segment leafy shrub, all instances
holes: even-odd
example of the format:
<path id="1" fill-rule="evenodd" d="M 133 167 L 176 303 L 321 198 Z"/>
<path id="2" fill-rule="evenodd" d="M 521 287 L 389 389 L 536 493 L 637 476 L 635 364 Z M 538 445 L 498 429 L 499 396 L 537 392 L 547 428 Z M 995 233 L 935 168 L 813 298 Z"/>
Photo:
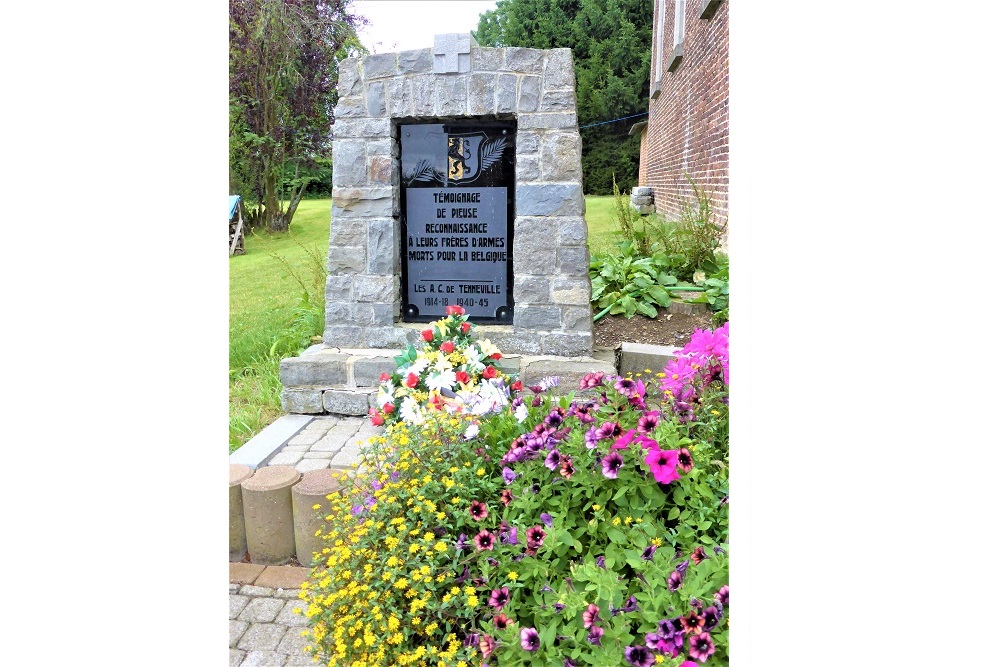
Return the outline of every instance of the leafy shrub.
<path id="1" fill-rule="evenodd" d="M 428 410 L 422 423 L 395 422 L 365 453 L 363 468 L 345 495 L 333 494 L 324 548 L 303 591 L 315 653 L 337 664 L 394 665 L 422 664 L 467 667 L 474 664 L 569 665 L 688 665 L 692 659 L 710 666 L 728 664 L 728 329 L 695 333 L 676 361 L 648 386 L 642 379 L 589 374 L 580 383 L 581 396 L 553 397 L 554 377 L 517 393 L 502 411 L 477 416 L 452 403 Z"/>
<path id="2" fill-rule="evenodd" d="M 679 219 L 665 221 L 662 225 L 650 227 L 655 240 L 672 261 L 672 267 L 679 280 L 692 280 L 695 272 L 701 270 L 711 274 L 719 270 L 714 261 L 715 252 L 721 245 L 727 226 L 726 221 L 718 222 L 708 192 L 697 184 L 690 176 L 686 176 L 693 193 L 692 199 L 681 202 Z"/>
<path id="3" fill-rule="evenodd" d="M 599 314 L 623 314 L 629 319 L 638 312 L 651 318 L 657 317 L 657 307 L 668 307 L 671 301 L 670 292 L 678 290 L 699 290 L 699 287 L 686 283 L 680 283 L 672 273 L 670 259 L 661 251 L 644 257 L 635 247 L 632 241 L 627 240 L 618 244 L 618 254 L 610 253 L 594 256 L 589 264 L 592 288 L 592 302 L 603 311 Z"/>

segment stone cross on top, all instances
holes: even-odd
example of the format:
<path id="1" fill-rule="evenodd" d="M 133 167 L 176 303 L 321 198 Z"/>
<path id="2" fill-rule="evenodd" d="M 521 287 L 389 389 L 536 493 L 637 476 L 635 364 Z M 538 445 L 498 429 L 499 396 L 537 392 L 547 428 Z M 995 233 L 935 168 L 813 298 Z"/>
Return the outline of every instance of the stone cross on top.
<path id="1" fill-rule="evenodd" d="M 434 73 L 468 73 L 471 69 L 471 47 L 479 46 L 471 33 L 452 33 L 435 35 L 433 52 L 434 56 Z"/>

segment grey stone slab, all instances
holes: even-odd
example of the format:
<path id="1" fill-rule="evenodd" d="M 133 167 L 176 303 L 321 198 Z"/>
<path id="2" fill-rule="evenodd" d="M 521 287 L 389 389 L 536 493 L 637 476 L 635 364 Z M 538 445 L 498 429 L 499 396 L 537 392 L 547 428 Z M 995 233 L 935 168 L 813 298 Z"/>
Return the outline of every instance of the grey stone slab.
<path id="1" fill-rule="evenodd" d="M 248 598 L 249 602 L 237 618 L 241 620 L 253 623 L 268 623 L 274 620 L 285 604 L 283 601 L 267 597 L 260 597 L 256 598 Z"/>
<path id="2" fill-rule="evenodd" d="M 285 664 L 285 667 L 317 667 L 317 665 L 326 664 L 326 661 L 314 661 L 309 653 L 301 655 L 290 654 Z"/>
<path id="3" fill-rule="evenodd" d="M 501 331 L 490 335 L 490 340 L 506 353 L 529 355 L 537 355 L 541 353 L 541 336 L 535 332 L 527 331 L 523 329 L 509 330 Z"/>
<path id="4" fill-rule="evenodd" d="M 274 594 L 274 597 L 284 599 L 298 599 L 299 591 L 298 589 L 277 589 Z"/>
<path id="5" fill-rule="evenodd" d="M 394 118 L 408 117 L 413 115 L 413 106 L 412 83 L 409 78 L 396 78 L 388 80 L 388 85 L 386 99 L 390 116 Z"/>
<path id="6" fill-rule="evenodd" d="M 366 419 L 359 428 L 357 433 L 349 438 L 344 447 L 356 447 L 362 449 L 367 447 L 371 438 L 384 434 L 385 430 L 384 427 L 374 426 L 370 421 Z"/>
<path id="7" fill-rule="evenodd" d="M 581 215 L 583 211 L 583 197 L 582 186 L 578 183 L 542 184 L 518 183 L 516 210 L 517 216 L 558 216 Z"/>
<path id="8" fill-rule="evenodd" d="M 360 72 L 358 59 L 354 58 L 347 58 L 340 62 L 339 66 L 337 90 L 339 97 L 343 98 L 360 94 Z"/>
<path id="9" fill-rule="evenodd" d="M 229 648 L 234 648 L 237 644 L 249 626 L 248 622 L 236 620 L 229 620 Z"/>
<path id="10" fill-rule="evenodd" d="M 229 593 L 232 594 L 238 593 L 240 586 L 240 584 L 234 583 L 230 583 L 229 586 Z"/>
<path id="11" fill-rule="evenodd" d="M 593 346 L 592 330 L 588 332 L 554 332 L 542 336 L 541 342 L 542 354 L 549 355 L 571 357 L 589 356 L 592 352 Z"/>
<path id="12" fill-rule="evenodd" d="M 496 98 L 496 113 L 512 113 L 516 110 L 517 98 L 517 76 L 512 74 L 500 74 L 497 81 Z M 518 134 L 520 137 L 521 128 L 519 125 Z"/>
<path id="13" fill-rule="evenodd" d="M 315 433 L 324 434 L 337 423 L 338 419 L 330 417 L 316 417 L 305 427 L 301 433 Z"/>
<path id="14" fill-rule="evenodd" d="M 379 117 L 385 115 L 386 111 L 386 89 L 385 82 L 381 81 L 376 81 L 368 84 L 365 98 L 368 115 L 374 117 Z"/>
<path id="15" fill-rule="evenodd" d="M 230 463 L 243 464 L 255 469 L 281 448 L 287 440 L 297 433 L 311 418 L 305 415 L 283 415 L 230 455 L 229 459 Z"/>
<path id="16" fill-rule="evenodd" d="M 229 667 L 240 667 L 242 660 L 246 653 L 240 650 L 231 648 L 229 651 Z"/>
<path id="17" fill-rule="evenodd" d="M 306 626 L 308 622 L 304 614 L 306 607 L 306 603 L 301 600 L 290 600 L 286 602 L 276 618 L 276 622 L 291 626 Z M 297 635 L 294 631 L 289 633 Z"/>
<path id="18" fill-rule="evenodd" d="M 575 91 L 569 89 L 567 90 L 547 91 L 542 96 L 538 109 L 540 111 L 575 111 L 576 107 L 576 100 Z"/>
<path id="19" fill-rule="evenodd" d="M 550 275 L 552 267 L 556 266 L 557 258 L 556 248 L 552 246 L 524 246 L 520 252 L 515 248 L 514 259 L 514 269 L 515 275 L 521 274 L 526 275 Z"/>
<path id="20" fill-rule="evenodd" d="M 517 134 L 516 143 L 516 155 L 518 160 L 525 156 L 538 153 L 541 144 L 541 140 L 543 133 L 539 131 L 523 131 L 519 128 Z"/>
<path id="21" fill-rule="evenodd" d="M 569 277 L 580 277 L 589 276 L 589 264 L 590 256 L 589 249 L 585 246 L 565 246 L 558 248 L 557 252 L 558 258 L 558 264 L 557 269 L 560 274 Z"/>
<path id="22" fill-rule="evenodd" d="M 332 135 L 335 140 L 364 138 L 368 139 L 372 138 L 379 139 L 390 136 L 391 125 L 388 117 L 381 118 L 337 118 L 332 127 Z M 334 185 L 341 185 L 335 178 Z"/>
<path id="23" fill-rule="evenodd" d="M 368 259 L 367 270 L 369 274 L 377 275 L 382 274 L 388 277 L 388 284 L 383 280 L 382 287 L 391 287 L 395 258 L 399 255 L 398 238 L 395 232 L 397 223 L 390 217 L 368 220 L 367 229 Z M 387 293 L 383 292 L 371 296 L 362 289 L 358 289 L 357 299 L 371 302 L 384 301 Z"/>
<path id="24" fill-rule="evenodd" d="M 560 131 L 548 133 L 543 141 L 541 152 L 541 179 L 549 181 L 578 181 L 582 179 L 582 145 L 580 135 L 575 131 Z"/>
<path id="25" fill-rule="evenodd" d="M 284 667 L 288 657 L 285 653 L 274 651 L 249 651 L 243 661 L 240 667 Z"/>
<path id="26" fill-rule="evenodd" d="M 315 386 L 331 386 L 347 383 L 347 366 L 350 356 L 332 352 L 282 359 L 278 367 L 278 376 L 281 380 L 281 384 L 286 387 Z"/>
<path id="27" fill-rule="evenodd" d="M 345 325 L 327 320 L 323 340 L 325 344 L 338 347 L 360 347 L 364 345 L 365 331 L 361 326 Z"/>
<path id="28" fill-rule="evenodd" d="M 570 216 L 561 218 L 558 220 L 558 243 L 563 246 L 586 245 L 588 240 L 588 230 L 584 216 Z"/>
<path id="29" fill-rule="evenodd" d="M 294 466 L 297 471 L 301 473 L 328 468 L 331 464 L 330 460 L 324 459 L 304 459 Z"/>
<path id="30" fill-rule="evenodd" d="M 559 307 L 553 306 L 521 306 L 515 304 L 513 321 L 515 328 L 523 328 L 537 330 L 556 330 L 561 328 L 561 312 Z"/>
<path id="31" fill-rule="evenodd" d="M 430 75 L 417 75 L 413 77 L 412 85 L 413 87 L 413 113 L 417 116 L 432 116 L 435 110 L 436 90 L 436 83 L 437 77 Z"/>
<path id="32" fill-rule="evenodd" d="M 364 273 L 366 266 L 366 260 L 367 256 L 366 249 L 362 244 L 357 246 L 332 246 L 328 262 L 328 268 L 331 274 L 348 274 L 355 275 Z"/>
<path id="33" fill-rule="evenodd" d="M 341 187 L 350 186 L 368 186 L 367 177 L 365 143 L 359 140 L 349 139 L 335 139 L 332 144 L 333 174 L 332 178 L 334 183 Z M 347 119 L 338 119 L 334 125 L 348 123 Z"/>
<path id="34" fill-rule="evenodd" d="M 323 412 L 322 396 L 322 391 L 318 390 L 283 389 L 281 396 L 281 402 L 282 408 L 285 412 L 303 415 L 315 414 Z"/>
<path id="35" fill-rule="evenodd" d="M 615 374 L 614 364 L 588 357 L 583 359 L 537 359 L 528 361 L 522 374 L 522 380 L 526 386 L 537 385 L 543 377 L 550 376 L 559 377 L 559 384 L 554 393 L 562 394 L 579 391 L 579 380 L 588 373 L 601 371 L 607 374 Z"/>
<path id="36" fill-rule="evenodd" d="M 515 72 L 529 74 L 542 74 L 543 70 L 545 50 L 515 47 L 505 48 L 505 61 L 503 69 Z"/>
<path id="37" fill-rule="evenodd" d="M 458 116 L 467 114 L 468 83 L 469 75 L 460 74 L 450 77 L 440 77 L 435 88 L 435 114 L 441 116 Z"/>
<path id="38" fill-rule="evenodd" d="M 589 306 L 592 292 L 592 287 L 589 275 L 585 278 L 573 278 L 562 276 L 554 277 L 552 288 L 553 302 L 561 305 L 576 306 Z"/>
<path id="39" fill-rule="evenodd" d="M 302 459 L 329 459 L 333 457 L 333 452 L 329 451 L 309 451 L 303 453 L 301 458 L 287 465 L 292 465 Z"/>
<path id="40" fill-rule="evenodd" d="M 251 651 L 273 651 L 278 645 L 287 630 L 286 626 L 270 623 L 252 623 L 243 634 L 236 647 L 242 650 Z"/>
<path id="41" fill-rule="evenodd" d="M 305 452 L 301 451 L 291 451 L 286 448 L 276 454 L 268 461 L 268 465 L 293 465 L 303 458 Z"/>
<path id="42" fill-rule="evenodd" d="M 330 461 L 329 468 L 339 468 L 344 469 L 357 467 L 361 462 L 361 456 L 359 450 L 353 449 L 346 449 L 341 451 Z"/>
<path id="43" fill-rule="evenodd" d="M 518 129 L 559 129 L 577 128 L 578 124 L 577 120 L 577 116 L 575 112 L 539 112 L 535 113 L 525 113 L 518 116 Z"/>
<path id="44" fill-rule="evenodd" d="M 366 391 L 338 390 L 328 390 L 323 392 L 323 405 L 326 412 L 341 415 L 364 415 L 368 413 L 370 392 Z"/>
<path id="45" fill-rule="evenodd" d="M 247 584 L 240 589 L 240 594 L 242 595 L 254 597 L 268 597 L 274 595 L 274 589 L 269 587 L 254 586 Z"/>
<path id="46" fill-rule="evenodd" d="M 229 619 L 231 620 L 236 619 L 246 606 L 250 602 L 251 598 L 247 596 L 236 595 L 230 594 L 229 599 Z"/>
<path id="47" fill-rule="evenodd" d="M 572 51 L 567 48 L 550 50 L 546 55 L 544 67 L 544 85 L 546 90 L 565 89 L 575 89 L 575 79 L 572 58 Z"/>
<path id="48" fill-rule="evenodd" d="M 390 374 L 395 370 L 396 364 L 393 357 L 399 352 L 395 351 L 387 351 L 386 356 L 364 357 L 353 357 L 350 366 L 354 385 L 361 386 L 373 387 L 379 384 L 382 373 Z"/>
<path id="49" fill-rule="evenodd" d="M 502 68 L 503 64 L 503 50 L 500 48 L 486 47 L 476 47 L 472 49 L 471 57 L 472 61 L 472 71 L 485 72 L 483 71 L 494 72 Z"/>
<path id="50" fill-rule="evenodd" d="M 470 115 L 486 115 L 494 113 L 496 109 L 496 86 L 497 76 L 493 73 L 475 73 L 470 76 L 468 94 L 468 110 Z"/>
<path id="51" fill-rule="evenodd" d="M 361 59 L 361 65 L 364 76 L 367 79 L 379 78 L 393 76 L 396 74 L 396 54 L 392 52 L 388 53 L 367 55 Z"/>
<path id="52" fill-rule="evenodd" d="M 346 219 L 348 224 L 355 223 L 357 218 L 388 217 L 393 215 L 394 200 L 392 188 L 384 186 L 346 187 L 338 185 L 332 195 L 331 215 L 334 220 Z"/>
<path id="53" fill-rule="evenodd" d="M 513 296 L 515 303 L 525 305 L 553 304 L 553 294 L 551 280 L 548 276 L 530 275 L 514 275 Z"/>
<path id="54" fill-rule="evenodd" d="M 282 448 L 281 452 L 304 452 L 309 450 L 310 445 L 297 445 L 287 444 Z"/>
<path id="55" fill-rule="evenodd" d="M 515 168 L 515 177 L 517 182 L 527 182 L 540 180 L 541 176 L 540 159 L 538 155 L 525 155 L 517 158 Z"/>
<path id="56" fill-rule="evenodd" d="M 341 118 L 362 117 L 368 115 L 368 108 L 365 103 L 364 99 L 360 96 L 339 98 L 334 110 L 334 119 Z"/>
<path id="57" fill-rule="evenodd" d="M 564 331 L 587 332 L 591 332 L 593 327 L 593 312 L 589 305 L 584 306 L 560 306 L 562 313 L 561 318 L 562 328 Z"/>
<path id="58" fill-rule="evenodd" d="M 398 53 L 398 71 L 402 74 L 428 73 L 432 71 L 434 59 L 430 48 L 424 49 L 402 51 Z"/>
<path id="59" fill-rule="evenodd" d="M 520 81 L 517 108 L 519 112 L 533 112 L 538 109 L 541 93 L 541 76 L 523 76 Z"/>

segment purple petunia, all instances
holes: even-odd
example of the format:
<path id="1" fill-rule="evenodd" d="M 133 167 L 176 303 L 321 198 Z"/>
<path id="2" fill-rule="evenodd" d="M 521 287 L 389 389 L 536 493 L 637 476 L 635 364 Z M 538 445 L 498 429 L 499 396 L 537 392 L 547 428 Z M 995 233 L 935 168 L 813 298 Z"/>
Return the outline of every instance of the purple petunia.
<path id="1" fill-rule="evenodd" d="M 724 585 L 714 594 L 714 598 L 722 605 L 729 605 L 729 585 Z"/>
<path id="2" fill-rule="evenodd" d="M 560 463 L 560 459 L 561 455 L 557 449 L 552 449 L 545 459 L 544 464 L 549 470 L 555 471 L 558 467 Z"/>
<path id="3" fill-rule="evenodd" d="M 535 628 L 531 627 L 527 628 L 523 628 L 520 632 L 520 643 L 522 648 L 527 651 L 532 652 L 537 651 L 540 647 L 540 640 L 539 635 Z"/>
<path id="4" fill-rule="evenodd" d="M 511 484 L 519 475 L 510 468 L 506 466 L 502 469 L 502 476 L 506 484 Z"/>
<path id="5" fill-rule="evenodd" d="M 627 662 L 635 667 L 650 667 L 654 664 L 655 660 L 654 656 L 648 648 L 644 646 L 630 646 L 625 648 L 624 654 Z"/>
<path id="6" fill-rule="evenodd" d="M 656 544 L 651 544 L 642 551 L 641 558 L 644 560 L 651 561 L 656 550 L 657 546 Z"/>
<path id="7" fill-rule="evenodd" d="M 583 625 L 584 629 L 590 629 L 599 619 L 599 607 L 595 604 L 591 603 L 582 613 Z"/>
<path id="8" fill-rule="evenodd" d="M 676 591 L 680 586 L 683 578 L 681 574 L 676 570 L 668 576 L 667 586 L 670 591 Z"/>
<path id="9" fill-rule="evenodd" d="M 508 586 L 503 586 L 505 587 L 491 591 L 488 603 L 489 606 L 493 607 L 499 611 L 510 601 L 510 594 Z"/>
<path id="10" fill-rule="evenodd" d="M 474 544 L 478 551 L 487 550 L 493 550 L 495 538 L 493 534 L 483 528 L 473 539 Z"/>
<path id="11" fill-rule="evenodd" d="M 655 429 L 659 422 L 659 411 L 646 411 L 639 419 L 637 425 L 637 431 L 644 434 L 650 432 Z"/>
<path id="12" fill-rule="evenodd" d="M 540 514 L 540 518 L 541 522 L 550 528 L 553 524 L 553 519 L 551 515 L 544 512 Z"/>
<path id="13" fill-rule="evenodd" d="M 587 640 L 589 643 L 597 646 L 601 646 L 601 638 L 604 633 L 604 629 L 598 626 L 594 625 L 590 629 L 588 633 Z"/>
<path id="14" fill-rule="evenodd" d="M 701 662 L 705 662 L 715 651 L 715 647 L 708 632 L 703 632 L 699 634 L 691 636 L 689 642 L 691 656 L 697 659 Z"/>
<path id="15" fill-rule="evenodd" d="M 624 463 L 622 456 L 617 451 L 613 451 L 601 459 L 602 469 L 602 474 L 606 477 L 612 479 L 617 478 L 618 472 Z"/>

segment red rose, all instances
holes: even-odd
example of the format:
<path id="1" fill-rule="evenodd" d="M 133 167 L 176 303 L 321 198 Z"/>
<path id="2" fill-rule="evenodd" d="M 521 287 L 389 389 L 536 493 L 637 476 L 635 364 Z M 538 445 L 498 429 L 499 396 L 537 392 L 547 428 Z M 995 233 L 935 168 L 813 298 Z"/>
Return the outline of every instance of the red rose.
<path id="1" fill-rule="evenodd" d="M 432 329 L 426 329 L 421 332 L 422 337 L 426 342 L 430 342 L 433 338 L 434 335 Z"/>
<path id="2" fill-rule="evenodd" d="M 491 353 L 490 358 L 494 360 L 499 360 L 502 356 L 501 352 L 496 352 L 492 354 Z"/>
<path id="3" fill-rule="evenodd" d="M 455 347 L 453 342 L 449 340 L 442 343 L 439 349 L 446 354 L 450 354 L 454 351 Z"/>
<path id="4" fill-rule="evenodd" d="M 464 334 L 468 333 L 471 328 L 471 325 L 467 322 L 463 322 L 461 326 L 461 332 Z"/>
<path id="5" fill-rule="evenodd" d="M 383 407 L 383 412 L 387 414 L 391 414 L 393 413 L 395 408 L 394 404 L 390 403 L 387 402 Z"/>
<path id="6" fill-rule="evenodd" d="M 406 382 L 406 386 L 412 389 L 416 387 L 419 382 L 419 379 L 417 375 L 413 373 L 409 373 L 407 377 Z"/>
<path id="7" fill-rule="evenodd" d="M 379 413 L 372 410 L 370 413 L 370 417 L 372 425 L 376 426 L 380 426 L 384 423 L 384 419 L 382 417 Z"/>
<path id="8" fill-rule="evenodd" d="M 447 316 L 459 316 L 465 314 L 464 308 L 460 306 L 446 306 L 446 312 L 445 310 Z"/>
<path id="9" fill-rule="evenodd" d="M 469 382 L 470 377 L 467 372 L 463 371 L 457 371 L 456 374 L 456 380 L 459 382 L 464 384 Z"/>
<path id="10" fill-rule="evenodd" d="M 520 391 L 523 387 L 522 382 L 519 380 L 511 384 L 511 389 L 516 391 Z"/>
<path id="11" fill-rule="evenodd" d="M 380 377 L 380 382 L 383 382 L 389 380 L 391 376 L 387 373 L 383 371 Z"/>
<path id="12" fill-rule="evenodd" d="M 491 379 L 497 376 L 497 372 L 496 368 L 492 366 L 488 366 L 483 372 L 483 377 L 487 379 Z"/>

